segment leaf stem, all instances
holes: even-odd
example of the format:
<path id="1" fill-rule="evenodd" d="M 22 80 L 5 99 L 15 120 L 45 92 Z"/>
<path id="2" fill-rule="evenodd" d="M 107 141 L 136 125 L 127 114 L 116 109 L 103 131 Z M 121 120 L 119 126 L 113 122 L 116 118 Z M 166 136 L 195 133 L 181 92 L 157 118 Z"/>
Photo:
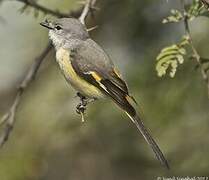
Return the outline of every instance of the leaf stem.
<path id="1" fill-rule="evenodd" d="M 193 41 L 192 36 L 190 30 L 189 21 L 187 12 L 185 2 L 185 0 L 181 0 L 182 9 L 183 9 L 184 25 L 185 30 L 187 37 L 188 35 L 189 44 L 193 53 L 193 56 L 196 61 L 198 64 L 199 65 L 202 77 L 205 82 L 207 87 L 207 91 L 208 97 L 209 99 L 209 79 L 207 73 L 207 72 L 204 68 L 201 62 L 200 56 L 195 47 Z"/>

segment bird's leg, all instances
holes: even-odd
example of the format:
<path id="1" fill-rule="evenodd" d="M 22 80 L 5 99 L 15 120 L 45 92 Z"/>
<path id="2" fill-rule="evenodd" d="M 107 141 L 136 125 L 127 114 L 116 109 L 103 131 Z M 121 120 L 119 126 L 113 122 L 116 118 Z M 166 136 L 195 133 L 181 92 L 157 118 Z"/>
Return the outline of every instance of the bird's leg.
<path id="1" fill-rule="evenodd" d="M 82 121 L 82 122 L 86 121 L 84 119 L 84 111 L 85 113 L 87 103 L 85 101 L 86 97 L 82 95 L 82 94 L 78 92 L 77 95 L 80 99 L 80 103 L 76 106 L 76 112 L 81 115 Z"/>
<path id="2" fill-rule="evenodd" d="M 87 104 L 94 101 L 96 99 L 93 98 L 91 99 L 84 96 L 80 93 L 78 91 L 77 95 L 80 99 L 80 103 L 76 106 L 76 112 L 81 115 L 82 121 L 82 122 L 86 121 L 84 119 L 84 114 L 86 110 L 87 106 Z"/>

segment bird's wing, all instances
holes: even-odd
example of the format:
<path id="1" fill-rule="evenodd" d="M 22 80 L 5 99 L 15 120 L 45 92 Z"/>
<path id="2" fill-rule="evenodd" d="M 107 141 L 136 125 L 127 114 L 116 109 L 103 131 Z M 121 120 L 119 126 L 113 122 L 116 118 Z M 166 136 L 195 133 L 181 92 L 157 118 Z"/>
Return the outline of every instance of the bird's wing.
<path id="1" fill-rule="evenodd" d="M 72 51 L 70 57 L 72 65 L 77 73 L 82 77 L 85 79 L 86 78 L 89 80 L 90 77 L 95 78 L 97 75 L 97 78 L 101 78 L 101 80 L 106 80 L 111 81 L 111 83 L 118 87 L 123 92 L 128 95 L 128 90 L 127 86 L 125 82 L 121 77 L 121 76 L 114 66 L 113 62 L 111 60 L 102 49 L 99 45 L 96 44 L 93 40 L 89 39 L 85 41 L 79 46 Z M 91 81 L 91 83 L 96 83 Z"/>
<path id="2" fill-rule="evenodd" d="M 90 41 L 84 43 L 72 53 L 70 58 L 72 66 L 77 74 L 89 83 L 95 86 L 108 96 L 121 108 L 127 113 L 130 118 L 135 124 L 144 137 L 147 142 L 151 147 L 157 158 L 162 164 L 169 168 L 167 161 L 164 156 L 162 152 L 148 131 L 143 124 L 142 120 L 138 115 L 133 107 L 130 102 L 130 97 L 128 93 L 128 89 L 124 81 L 116 71 L 112 62 L 105 53 L 93 40 L 88 40 Z"/>

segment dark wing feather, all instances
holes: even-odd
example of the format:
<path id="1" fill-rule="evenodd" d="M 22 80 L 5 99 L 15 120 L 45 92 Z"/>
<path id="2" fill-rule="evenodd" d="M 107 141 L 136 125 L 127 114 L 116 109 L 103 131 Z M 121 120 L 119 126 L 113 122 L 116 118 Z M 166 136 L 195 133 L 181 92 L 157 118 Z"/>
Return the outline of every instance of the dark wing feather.
<path id="1" fill-rule="evenodd" d="M 111 74 L 110 81 L 117 86 L 119 87 L 117 88 L 120 88 L 124 93 L 129 94 L 128 92 L 128 88 L 125 82 L 121 77 L 122 76 L 120 76 L 115 72 L 115 68 Z"/>
<path id="2" fill-rule="evenodd" d="M 131 105 L 127 99 L 128 95 L 111 81 L 107 79 L 103 79 L 102 81 L 101 79 L 101 83 L 104 85 L 108 92 L 108 95 L 113 99 L 116 104 L 127 112 L 132 116 L 135 116 L 136 114 L 136 112 L 132 105 Z"/>
<path id="3" fill-rule="evenodd" d="M 91 71 L 94 71 L 98 73 L 102 78 L 110 80 L 111 82 L 127 94 L 128 94 L 128 88 L 124 80 L 119 76 L 114 67 L 113 63 L 109 57 L 106 54 L 93 40 L 89 39 L 85 41 L 80 45 L 78 45 L 73 51 L 72 50 L 70 55 L 71 55 L 72 62 L 77 70 L 82 72 L 83 73 L 87 74 Z"/>

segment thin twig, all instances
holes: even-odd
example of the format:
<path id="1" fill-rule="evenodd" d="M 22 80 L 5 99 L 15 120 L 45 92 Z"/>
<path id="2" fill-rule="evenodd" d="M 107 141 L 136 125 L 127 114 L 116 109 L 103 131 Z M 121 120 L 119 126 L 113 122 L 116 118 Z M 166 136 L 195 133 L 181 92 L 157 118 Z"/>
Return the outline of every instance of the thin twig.
<path id="1" fill-rule="evenodd" d="M 90 11 L 93 9 L 95 9 L 95 7 L 94 7 L 96 3 L 96 0 L 86 0 L 86 3 L 85 3 L 83 11 L 80 16 L 79 19 L 82 24 L 85 24 L 85 19 Z"/>
<path id="2" fill-rule="evenodd" d="M 50 14 L 57 17 L 69 17 L 69 14 L 59 12 L 58 10 L 52 10 L 36 3 L 36 1 L 32 0 L 16 0 L 16 1 L 24 3 L 26 6 L 29 6 L 34 8 L 39 11 L 43 12 L 45 14 Z"/>
<path id="3" fill-rule="evenodd" d="M 88 32 L 90 32 L 98 28 L 98 25 L 94 26 L 90 28 L 87 29 Z"/>
<path id="4" fill-rule="evenodd" d="M 207 72 L 204 68 L 201 62 L 200 56 L 195 47 L 193 41 L 192 36 L 190 31 L 189 22 L 189 21 L 185 5 L 185 0 L 181 0 L 184 16 L 184 25 L 186 33 L 186 35 L 187 35 L 189 39 L 189 43 L 191 47 L 192 53 L 193 51 L 193 59 L 195 59 L 198 64 L 198 65 L 200 68 L 201 73 L 202 77 L 205 82 L 207 86 L 207 90 L 208 96 L 209 98 L 209 79 L 207 73 Z"/>
<path id="5" fill-rule="evenodd" d="M 203 4 L 208 11 L 209 9 L 209 0 L 200 0 Z"/>
<path id="6" fill-rule="evenodd" d="M 29 69 L 27 74 L 26 74 L 17 91 L 16 96 L 11 106 L 8 111 L 2 118 L 0 121 L 0 126 L 3 126 L 2 134 L 0 136 L 0 147 L 2 147 L 8 139 L 11 132 L 16 121 L 15 117 L 18 106 L 20 102 L 22 96 L 24 92 L 29 85 L 34 79 L 36 76 L 42 62 L 52 49 L 52 46 L 50 42 L 48 44 L 41 54 L 36 58 L 35 58 L 34 62 Z M 76 11 L 72 11 L 67 15 L 56 11 L 56 12 L 49 9 L 41 6 L 37 4 L 32 0 L 16 0 L 25 3 L 26 5 L 30 5 L 32 7 L 45 13 L 51 14 L 58 17 L 69 17 L 71 16 L 78 17 L 84 22 L 85 22 L 85 18 L 88 14 L 88 13 L 95 4 L 97 0 L 94 0 L 86 1 L 83 10 L 79 9 Z"/>
<path id="7" fill-rule="evenodd" d="M 9 110 L 3 117 L 0 123 L 1 125 L 5 124 L 4 129 L 0 137 L 0 147 L 2 147 L 7 140 L 12 129 L 16 120 L 15 117 L 16 111 L 21 99 L 22 94 L 35 77 L 40 66 L 44 59 L 50 51 L 52 48 L 52 47 L 51 43 L 48 43 L 48 44 L 41 54 L 36 58 L 35 59 L 34 63 L 32 64 L 25 77 L 21 83 L 19 87 L 14 101 Z"/>

